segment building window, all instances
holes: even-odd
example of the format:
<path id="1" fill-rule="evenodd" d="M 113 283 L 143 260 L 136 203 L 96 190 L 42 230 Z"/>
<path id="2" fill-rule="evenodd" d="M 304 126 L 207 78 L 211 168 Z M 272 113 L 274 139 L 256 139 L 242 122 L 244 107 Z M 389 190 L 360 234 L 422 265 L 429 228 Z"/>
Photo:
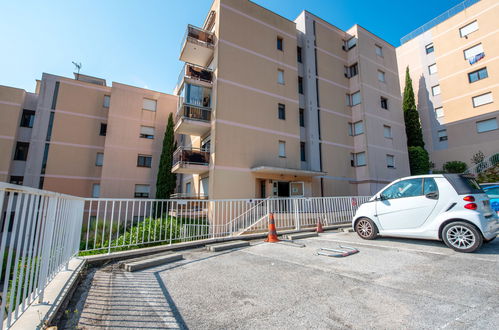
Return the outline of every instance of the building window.
<path id="1" fill-rule="evenodd" d="M 136 184 L 135 187 L 134 197 L 137 198 L 147 198 L 149 197 L 149 193 L 150 187 L 149 185 L 140 184 Z"/>
<path id="2" fill-rule="evenodd" d="M 384 137 L 387 138 L 391 139 L 392 137 L 392 131 L 390 126 L 386 125 L 384 125 L 383 128 L 384 133 Z"/>
<path id="3" fill-rule="evenodd" d="M 278 73 L 277 77 L 277 81 L 278 83 L 283 85 L 285 84 L 284 77 L 284 71 L 280 69 L 278 69 L 277 73 Z"/>
<path id="4" fill-rule="evenodd" d="M 24 109 L 22 114 L 21 119 L 20 125 L 21 127 L 25 127 L 32 128 L 34 123 L 35 115 L 35 111 L 29 110 Z"/>
<path id="5" fill-rule="evenodd" d="M 488 77 L 488 75 L 487 68 L 485 67 L 478 70 L 468 73 L 468 78 L 470 83 L 476 82 L 476 81 L 484 79 Z"/>
<path id="6" fill-rule="evenodd" d="M 301 161 L 306 161 L 306 146 L 305 142 L 300 142 L 300 153 Z"/>
<path id="7" fill-rule="evenodd" d="M 92 198 L 99 198 L 100 196 L 100 184 L 93 184 L 92 189 Z"/>
<path id="8" fill-rule="evenodd" d="M 385 72 L 384 72 L 380 70 L 378 70 L 378 80 L 381 82 L 386 82 L 385 77 Z"/>
<path id="9" fill-rule="evenodd" d="M 463 52 L 465 60 L 473 60 L 478 55 L 484 53 L 484 50 L 482 44 L 478 44 L 465 50 Z"/>
<path id="10" fill-rule="evenodd" d="M 365 166 L 366 164 L 365 152 L 362 152 L 358 153 L 351 153 L 351 165 L 352 167 L 356 167 Z"/>
<path id="11" fill-rule="evenodd" d="M 425 46 L 426 54 L 429 54 L 434 52 L 434 47 L 433 43 L 431 43 Z"/>
<path id="12" fill-rule="evenodd" d="M 383 51 L 382 46 L 376 45 L 375 46 L 375 51 L 377 56 L 383 57 Z"/>
<path id="13" fill-rule="evenodd" d="M 104 95 L 103 106 L 105 108 L 109 108 L 110 106 L 110 95 Z"/>
<path id="14" fill-rule="evenodd" d="M 302 49 L 301 47 L 297 47 L 297 61 L 300 63 L 302 63 Z"/>
<path id="15" fill-rule="evenodd" d="M 282 51 L 283 49 L 283 38 L 279 37 L 277 37 L 277 49 Z"/>
<path id="16" fill-rule="evenodd" d="M 356 63 L 350 66 L 345 66 L 345 77 L 350 78 L 356 76 L 358 73 L 358 63 Z"/>
<path id="17" fill-rule="evenodd" d="M 357 38 L 355 37 L 353 37 L 344 42 L 343 49 L 343 50 L 348 51 L 353 48 L 357 45 Z"/>
<path id="18" fill-rule="evenodd" d="M 305 120 L 304 113 L 304 109 L 300 108 L 299 111 L 299 123 L 300 127 L 305 127 Z"/>
<path id="19" fill-rule="evenodd" d="M 107 132 L 107 124 L 103 123 L 101 123 L 100 127 L 100 131 L 99 135 L 102 136 L 106 136 Z"/>
<path id="20" fill-rule="evenodd" d="M 438 72 L 436 64 L 431 64 L 433 65 L 428 66 L 428 70 L 430 75 L 436 74 Z"/>
<path id="21" fill-rule="evenodd" d="M 148 155 L 138 155 L 137 162 L 137 167 L 144 167 L 151 168 L 152 160 L 152 156 Z"/>
<path id="22" fill-rule="evenodd" d="M 286 157 L 286 152 L 285 148 L 286 144 L 285 141 L 279 141 L 279 157 Z"/>
<path id="23" fill-rule="evenodd" d="M 472 98 L 473 107 L 477 107 L 488 104 L 493 102 L 493 97 L 491 92 L 489 92 L 487 93 L 473 97 Z"/>
<path id="24" fill-rule="evenodd" d="M 471 33 L 477 31 L 479 27 L 477 21 L 474 21 L 464 26 L 459 29 L 460 35 L 462 37 L 466 37 Z"/>
<path id="25" fill-rule="evenodd" d="M 380 97 L 380 104 L 382 109 L 384 109 L 388 110 L 388 99 L 384 97 Z"/>
<path id="26" fill-rule="evenodd" d="M 104 154 L 102 153 L 97 153 L 96 156 L 96 160 L 95 165 L 98 166 L 103 166 L 103 164 Z"/>
<path id="27" fill-rule="evenodd" d="M 387 154 L 386 156 L 386 160 L 387 168 L 395 168 L 394 157 L 395 156 Z"/>
<path id="28" fill-rule="evenodd" d="M 154 134 L 155 130 L 154 127 L 145 126 L 141 126 L 140 129 L 140 133 L 139 137 L 141 138 L 150 139 L 154 139 Z"/>
<path id="29" fill-rule="evenodd" d="M 191 190 L 192 184 L 191 182 L 187 182 L 185 185 L 185 189 L 184 191 L 187 196 L 189 196 L 191 194 Z"/>
<path id="30" fill-rule="evenodd" d="M 10 176 L 10 178 L 9 183 L 19 185 L 23 185 L 23 183 L 24 177 L 22 176 Z"/>
<path id="31" fill-rule="evenodd" d="M 25 142 L 17 142 L 14 156 L 14 160 L 22 161 L 26 161 L 27 159 L 29 148 L 29 143 Z"/>
<path id="32" fill-rule="evenodd" d="M 156 111 L 157 103 L 157 101 L 155 100 L 144 98 L 143 101 L 143 110 L 154 111 Z"/>
<path id="33" fill-rule="evenodd" d="M 279 103 L 278 106 L 278 118 L 282 120 L 285 120 L 286 115 L 285 114 L 285 105 Z"/>
<path id="34" fill-rule="evenodd" d="M 346 94 L 346 102 L 347 106 L 353 106 L 357 105 L 361 103 L 361 98 L 360 91 L 359 91 L 352 94 Z"/>
<path id="35" fill-rule="evenodd" d="M 435 96 L 440 95 L 441 91 L 440 90 L 440 86 L 438 85 L 436 85 L 432 87 L 432 95 Z"/>
<path id="36" fill-rule="evenodd" d="M 478 134 L 479 133 L 490 131 L 498 129 L 498 126 L 496 118 L 490 118 L 492 119 L 482 120 L 484 121 L 478 121 L 476 124 Z"/>
<path id="37" fill-rule="evenodd" d="M 448 139 L 447 133 L 446 129 L 441 129 L 443 130 L 438 130 L 438 139 L 440 142 L 447 141 Z"/>
<path id="38" fill-rule="evenodd" d="M 435 113 L 437 118 L 445 117 L 444 116 L 444 111 L 443 107 L 437 107 L 439 108 L 435 108 Z"/>
<path id="39" fill-rule="evenodd" d="M 364 133 L 363 126 L 363 122 L 361 121 L 360 121 L 353 123 L 349 123 L 349 135 L 352 136 L 356 136 Z"/>

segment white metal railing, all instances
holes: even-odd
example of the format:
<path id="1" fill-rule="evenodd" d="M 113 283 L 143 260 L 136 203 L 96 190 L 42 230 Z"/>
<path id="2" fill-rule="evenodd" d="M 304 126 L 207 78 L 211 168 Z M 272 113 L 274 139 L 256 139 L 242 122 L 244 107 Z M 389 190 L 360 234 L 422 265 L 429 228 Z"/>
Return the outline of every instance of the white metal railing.
<path id="1" fill-rule="evenodd" d="M 499 153 L 497 153 L 485 159 L 481 162 L 467 169 L 464 173 L 476 175 L 490 168 L 499 164 Z"/>
<path id="2" fill-rule="evenodd" d="M 69 261 L 78 253 L 82 220 L 83 216 L 84 199 L 56 193 L 4 183 L 0 183 L 0 226 L 1 232 L 0 255 L 3 259 L 0 268 L 2 294 L 1 292 L 0 329 L 4 327 L 9 328 L 12 324 L 36 299 L 42 304 L 44 296 L 44 289 L 61 270 L 68 266 Z"/>

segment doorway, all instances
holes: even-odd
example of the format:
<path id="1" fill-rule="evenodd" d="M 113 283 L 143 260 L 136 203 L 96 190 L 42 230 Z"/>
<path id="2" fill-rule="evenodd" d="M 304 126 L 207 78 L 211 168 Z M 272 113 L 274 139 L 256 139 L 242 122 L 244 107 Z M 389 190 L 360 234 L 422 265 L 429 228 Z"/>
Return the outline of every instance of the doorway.
<path id="1" fill-rule="evenodd" d="M 276 183 L 278 184 L 277 185 L 278 197 L 290 197 L 290 182 L 280 181 Z"/>

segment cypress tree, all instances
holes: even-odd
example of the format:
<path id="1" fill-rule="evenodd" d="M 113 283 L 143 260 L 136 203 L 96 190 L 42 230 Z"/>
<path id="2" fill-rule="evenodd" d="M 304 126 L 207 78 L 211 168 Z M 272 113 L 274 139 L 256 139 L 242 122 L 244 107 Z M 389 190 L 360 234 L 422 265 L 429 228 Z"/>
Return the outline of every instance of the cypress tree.
<path id="1" fill-rule="evenodd" d="M 174 127 L 173 114 L 169 113 L 168 121 L 163 141 L 163 145 L 158 170 L 156 186 L 156 199 L 168 199 L 175 189 L 176 185 L 176 174 L 171 172 L 173 159 L 173 154 L 176 148 L 176 143 L 174 139 Z"/>

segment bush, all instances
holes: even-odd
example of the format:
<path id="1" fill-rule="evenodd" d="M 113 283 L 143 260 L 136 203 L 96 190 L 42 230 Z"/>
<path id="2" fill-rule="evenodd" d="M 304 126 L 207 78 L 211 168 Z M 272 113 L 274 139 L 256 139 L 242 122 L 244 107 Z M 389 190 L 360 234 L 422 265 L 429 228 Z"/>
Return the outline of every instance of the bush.
<path id="1" fill-rule="evenodd" d="M 485 156 L 482 151 L 478 150 L 480 151 L 477 152 L 473 155 L 471 160 L 472 164 L 477 165 L 481 163 L 485 160 Z"/>
<path id="2" fill-rule="evenodd" d="M 430 169 L 430 162 L 428 152 L 424 148 L 420 147 L 412 147 L 414 146 L 408 148 L 409 155 L 409 159 L 411 175 L 428 174 Z"/>
<path id="3" fill-rule="evenodd" d="M 461 173 L 465 172 L 468 167 L 467 164 L 461 161 L 448 161 L 450 162 L 446 162 L 443 166 L 443 170 L 447 173 Z"/>

